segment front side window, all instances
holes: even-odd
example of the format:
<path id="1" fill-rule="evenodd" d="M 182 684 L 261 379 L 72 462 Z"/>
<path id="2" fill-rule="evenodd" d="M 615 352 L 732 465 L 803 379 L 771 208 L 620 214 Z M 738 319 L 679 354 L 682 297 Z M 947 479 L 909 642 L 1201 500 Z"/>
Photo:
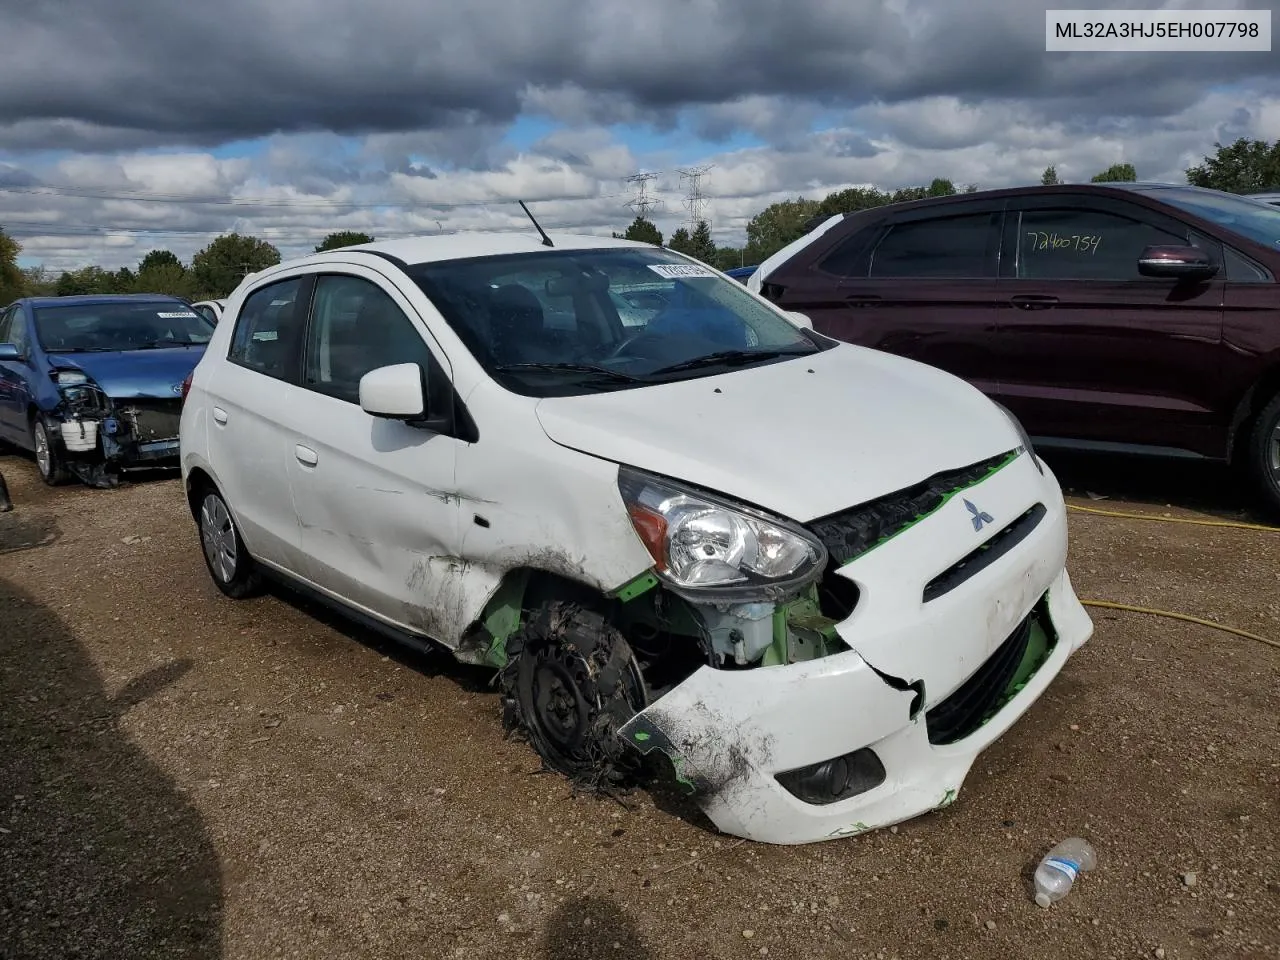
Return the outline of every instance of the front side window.
<path id="1" fill-rule="evenodd" d="M 34 309 L 36 334 L 43 349 L 49 353 L 120 352 L 160 348 L 206 345 L 213 334 L 213 325 L 183 303 L 175 301 L 108 301 L 40 306 Z"/>
<path id="2" fill-rule="evenodd" d="M 1211 190 L 1194 190 L 1188 189 L 1161 189 L 1155 198 L 1272 249 L 1280 249 L 1280 210 L 1274 204 Z"/>
<path id="3" fill-rule="evenodd" d="M 324 275 L 317 280 L 307 338 L 303 371 L 303 386 L 358 405 L 360 380 L 368 372 L 386 366 L 416 362 L 426 375 L 431 366 L 431 354 L 423 338 L 393 299 L 377 285 L 358 276 Z"/>
<path id="4" fill-rule="evenodd" d="M 752 296 L 741 284 L 661 248 L 569 250 L 435 262 L 409 268 L 409 272 L 485 370 L 507 388 L 526 395 L 547 396 L 610 389 L 716 373 L 731 367 L 778 360 L 823 349 L 803 331 Z"/>
<path id="5" fill-rule="evenodd" d="M 893 225 L 872 252 L 869 276 L 873 278 L 988 278 L 996 275 L 999 220 L 999 213 L 980 213 L 903 222 Z"/>
<path id="6" fill-rule="evenodd" d="M 1018 234 L 1017 277 L 1028 279 L 1129 281 L 1148 280 L 1138 272 L 1138 262 L 1144 249 L 1152 245 L 1188 245 L 1188 233 L 1173 233 L 1145 222 L 1114 213 L 1078 206 L 1069 208 L 1029 210 L 1022 212 Z"/>
<path id="7" fill-rule="evenodd" d="M 228 359 L 237 364 L 278 379 L 289 379 L 293 357 L 296 353 L 304 319 L 297 301 L 303 282 L 302 278 L 293 278 L 260 288 L 246 298 L 237 317 Z"/>

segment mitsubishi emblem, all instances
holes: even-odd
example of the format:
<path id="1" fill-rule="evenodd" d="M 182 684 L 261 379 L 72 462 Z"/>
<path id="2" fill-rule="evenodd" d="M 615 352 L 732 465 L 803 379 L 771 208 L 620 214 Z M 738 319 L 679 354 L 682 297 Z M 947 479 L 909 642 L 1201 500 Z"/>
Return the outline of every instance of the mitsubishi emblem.
<path id="1" fill-rule="evenodd" d="M 964 504 L 970 513 L 973 526 L 975 532 L 980 532 L 982 528 L 985 524 L 994 522 L 993 516 L 981 510 L 973 503 L 967 499 L 963 499 Z"/>

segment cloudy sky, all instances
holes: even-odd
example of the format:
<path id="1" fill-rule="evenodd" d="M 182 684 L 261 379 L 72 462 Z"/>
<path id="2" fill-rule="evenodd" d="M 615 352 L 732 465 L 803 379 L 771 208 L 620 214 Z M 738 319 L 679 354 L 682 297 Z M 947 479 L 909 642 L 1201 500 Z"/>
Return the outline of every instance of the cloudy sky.
<path id="1" fill-rule="evenodd" d="M 1085 180 L 1116 161 L 1132 162 L 1143 179 L 1182 180 L 1185 167 L 1237 136 L 1280 139 L 1280 53 L 1045 53 L 1045 6 L 1019 0 L 490 0 L 219 0 L 215 3 L 136 0 L 0 0 L 0 225 L 24 243 L 24 266 L 132 265 L 152 247 L 169 247 L 185 259 L 220 231 L 266 236 L 287 255 L 308 250 L 332 229 L 364 230 L 380 237 L 470 229 L 525 229 L 515 198 L 525 199 L 545 226 L 607 233 L 628 223 L 632 173 L 660 173 L 649 188 L 666 202 L 653 216 L 667 234 L 685 214 L 679 169 L 711 165 L 702 185 L 718 242 L 739 244 L 747 218 L 774 200 L 857 185 L 897 188 L 942 177 L 987 188 L 1035 181 L 1050 163 L 1064 180 Z M 1200 1 L 1164 3 L 1168 8 L 1258 7 L 1266 4 Z M 1128 0 L 1090 6 L 1157 7 L 1161 4 Z"/>

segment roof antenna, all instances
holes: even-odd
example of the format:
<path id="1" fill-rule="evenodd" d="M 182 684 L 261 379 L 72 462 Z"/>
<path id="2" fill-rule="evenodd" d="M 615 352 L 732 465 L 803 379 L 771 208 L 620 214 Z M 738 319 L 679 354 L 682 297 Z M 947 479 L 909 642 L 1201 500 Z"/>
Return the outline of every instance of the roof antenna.
<path id="1" fill-rule="evenodd" d="M 522 199 L 518 202 L 541 236 L 543 245 L 549 247 L 554 247 L 553 243 L 549 237 L 543 229 L 538 223 Z"/>

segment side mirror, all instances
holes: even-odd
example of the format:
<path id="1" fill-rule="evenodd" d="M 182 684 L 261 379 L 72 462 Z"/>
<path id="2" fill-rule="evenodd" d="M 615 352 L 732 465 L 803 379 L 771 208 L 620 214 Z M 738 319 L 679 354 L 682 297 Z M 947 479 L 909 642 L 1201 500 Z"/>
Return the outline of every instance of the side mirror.
<path id="1" fill-rule="evenodd" d="M 365 374 L 359 382 L 359 398 L 362 409 L 372 416 L 381 418 L 414 421 L 425 420 L 427 415 L 422 368 L 416 363 L 406 363 L 377 368 Z"/>
<path id="2" fill-rule="evenodd" d="M 804 313 L 793 311 L 785 311 L 785 315 L 794 323 L 802 328 L 813 330 L 813 325 L 811 319 Z"/>
<path id="3" fill-rule="evenodd" d="M 1196 281 L 1206 280 L 1217 274 L 1219 268 L 1210 259 L 1206 252 L 1195 246 L 1158 245 L 1145 247 L 1138 260 L 1138 270 L 1141 275 L 1149 277 Z"/>
<path id="4" fill-rule="evenodd" d="M 9 343 L 0 343 L 0 362 L 7 361 L 21 361 L 24 359 L 20 350 L 15 344 Z"/>

